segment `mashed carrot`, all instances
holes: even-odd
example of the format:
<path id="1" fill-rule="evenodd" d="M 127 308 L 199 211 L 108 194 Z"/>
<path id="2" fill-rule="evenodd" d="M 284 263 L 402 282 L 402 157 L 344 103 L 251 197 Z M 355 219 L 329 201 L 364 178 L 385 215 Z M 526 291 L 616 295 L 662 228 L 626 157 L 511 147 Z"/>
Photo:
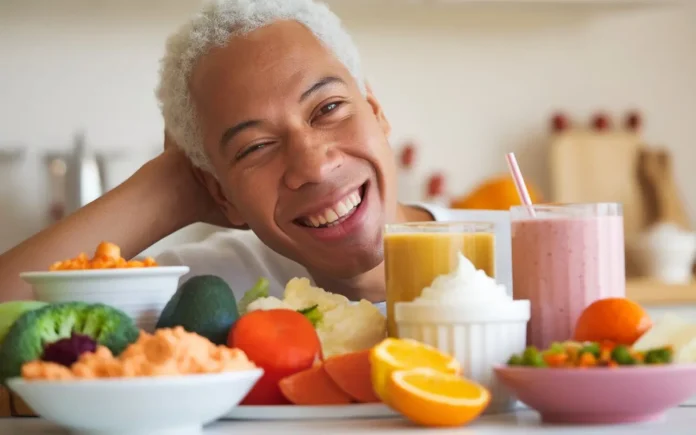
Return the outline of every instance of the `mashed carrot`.
<path id="1" fill-rule="evenodd" d="M 99 346 L 95 352 L 84 353 L 70 368 L 59 364 L 37 360 L 22 365 L 22 378 L 29 380 L 53 380 L 169 376 L 216 373 L 232 371 L 250 370 L 256 368 L 242 350 L 215 345 L 205 338 L 197 334 L 187 332 L 181 327 L 157 329 L 153 335 L 142 331 L 137 341 L 133 343 L 118 357 L 114 357 L 106 347 Z"/>

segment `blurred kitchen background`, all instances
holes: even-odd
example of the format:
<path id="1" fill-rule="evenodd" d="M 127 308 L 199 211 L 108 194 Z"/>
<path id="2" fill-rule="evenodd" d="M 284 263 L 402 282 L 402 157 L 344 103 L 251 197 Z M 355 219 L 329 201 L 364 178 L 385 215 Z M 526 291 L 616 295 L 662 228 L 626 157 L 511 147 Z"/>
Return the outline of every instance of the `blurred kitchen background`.
<path id="1" fill-rule="evenodd" d="M 686 264 L 696 250 L 696 241 L 690 231 L 696 211 L 696 51 L 696 0 L 336 0 L 328 2 L 347 24 L 361 50 L 367 75 L 393 126 L 392 142 L 402 163 L 401 194 L 405 200 L 428 199 L 463 207 L 507 208 L 516 198 L 507 179 L 504 153 L 514 151 L 538 201 L 622 201 L 627 207 L 627 240 L 644 233 L 658 222 L 672 225 L 643 244 L 682 246 L 676 255 Z M 165 37 L 199 7 L 199 0 L 0 0 L 0 217 L 0 253 L 61 216 L 74 205 L 77 186 L 70 181 L 76 165 L 64 155 L 82 149 L 83 196 L 88 199 L 120 183 L 161 149 L 163 125 L 154 94 Z M 168 246 L 205 237 L 213 228 L 198 224 L 169 237 L 146 252 L 153 255 Z M 664 272 L 667 281 L 684 282 L 683 271 Z"/>

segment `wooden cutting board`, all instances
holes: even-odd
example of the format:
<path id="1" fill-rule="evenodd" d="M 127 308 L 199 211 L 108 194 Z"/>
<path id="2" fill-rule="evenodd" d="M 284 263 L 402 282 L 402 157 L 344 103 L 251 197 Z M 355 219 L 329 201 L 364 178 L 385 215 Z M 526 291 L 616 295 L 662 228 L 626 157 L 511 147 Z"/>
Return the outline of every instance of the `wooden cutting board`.
<path id="1" fill-rule="evenodd" d="M 551 138 L 550 151 L 550 170 L 553 202 L 619 202 L 623 204 L 625 231 L 627 241 L 635 236 L 644 225 L 644 213 L 641 189 L 637 179 L 637 167 L 639 154 L 641 147 L 641 138 L 633 132 L 620 130 L 599 132 L 595 130 L 583 129 L 572 129 L 557 133 Z"/>
<path id="2" fill-rule="evenodd" d="M 0 386 L 0 418 L 5 417 L 31 417 L 36 415 L 24 402 L 23 400 L 16 395 L 10 392 L 7 388 Z"/>

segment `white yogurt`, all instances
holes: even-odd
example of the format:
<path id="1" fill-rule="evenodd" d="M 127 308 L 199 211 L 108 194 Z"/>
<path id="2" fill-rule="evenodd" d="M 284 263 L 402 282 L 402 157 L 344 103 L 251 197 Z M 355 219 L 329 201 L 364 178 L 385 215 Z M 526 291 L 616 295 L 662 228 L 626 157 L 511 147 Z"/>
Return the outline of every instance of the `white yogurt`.
<path id="1" fill-rule="evenodd" d="M 418 303 L 429 303 L 469 305 L 510 304 L 513 299 L 507 294 L 505 286 L 496 282 L 494 278 L 489 277 L 483 270 L 477 270 L 471 261 L 459 252 L 457 268 L 449 274 L 437 276 L 430 286 L 423 289 L 421 295 L 413 302 Z"/>
<path id="2" fill-rule="evenodd" d="M 512 354 L 521 353 L 526 345 L 527 323 L 530 317 L 530 304 L 528 300 L 514 300 L 508 294 L 505 287 L 474 266 L 467 258 L 460 254 L 457 267 L 450 274 L 438 276 L 413 302 L 400 302 L 395 304 L 395 317 L 399 337 L 415 339 L 435 347 L 457 358 L 464 370 L 464 376 L 485 386 L 491 391 L 492 399 L 487 412 L 505 412 L 513 409 L 517 401 L 496 378 L 492 367 L 498 364 L 505 364 Z"/>

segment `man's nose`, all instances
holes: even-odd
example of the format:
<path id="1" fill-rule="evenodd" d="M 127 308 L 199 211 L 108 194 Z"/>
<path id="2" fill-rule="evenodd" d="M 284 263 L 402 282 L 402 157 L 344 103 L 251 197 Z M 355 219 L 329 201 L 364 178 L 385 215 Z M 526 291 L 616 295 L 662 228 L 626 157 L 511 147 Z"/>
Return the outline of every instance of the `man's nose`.
<path id="1" fill-rule="evenodd" d="M 286 149 L 286 169 L 284 177 L 284 181 L 287 187 L 293 190 L 297 190 L 306 184 L 314 183 L 318 184 L 327 180 L 332 172 L 341 166 L 343 160 L 343 156 L 339 149 L 329 141 L 318 138 L 314 139 L 306 135 L 299 135 L 288 142 Z"/>

